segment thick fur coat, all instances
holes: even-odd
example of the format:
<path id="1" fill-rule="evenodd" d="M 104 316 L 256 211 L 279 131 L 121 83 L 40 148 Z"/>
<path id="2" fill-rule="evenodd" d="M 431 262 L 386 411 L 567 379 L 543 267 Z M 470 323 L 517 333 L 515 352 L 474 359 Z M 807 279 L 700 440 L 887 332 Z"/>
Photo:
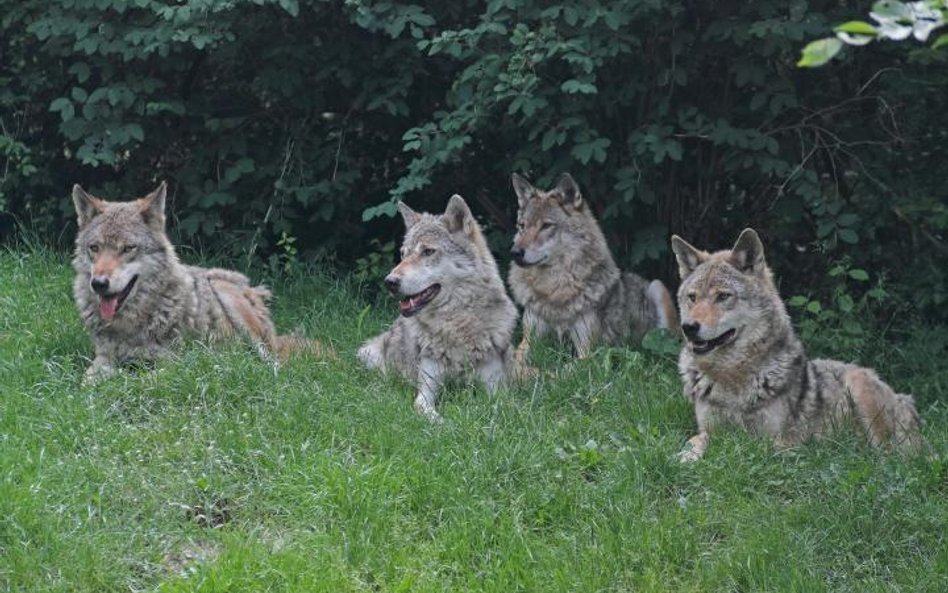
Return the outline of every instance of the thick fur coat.
<path id="1" fill-rule="evenodd" d="M 443 216 L 415 212 L 403 203 L 398 204 L 406 226 L 406 233 L 401 249 L 401 261 L 385 279 L 389 289 L 400 297 L 400 315 L 388 331 L 371 339 L 359 349 L 358 356 L 369 367 L 398 372 L 418 387 L 414 408 L 432 421 L 441 420 L 435 406 L 444 379 L 456 376 L 476 376 L 492 392 L 512 374 L 510 344 L 516 321 L 516 309 L 506 293 L 496 263 L 487 246 L 479 226 L 461 196 L 452 196 Z"/>
<path id="2" fill-rule="evenodd" d="M 291 336 L 278 336 L 266 305 L 270 293 L 264 286 L 252 286 L 245 275 L 230 270 L 201 268 L 181 264 L 165 232 L 165 213 L 166 186 L 163 182 L 158 189 L 144 198 L 127 202 L 109 202 L 90 195 L 77 185 L 73 192 L 79 227 L 73 264 L 75 272 L 73 295 L 81 317 L 92 338 L 96 355 L 85 376 L 90 380 L 107 376 L 125 363 L 154 360 L 166 354 L 180 338 L 187 336 L 203 339 L 242 337 L 257 345 L 261 355 L 283 357 L 296 348 L 321 353 L 320 344 Z"/>
<path id="3" fill-rule="evenodd" d="M 693 247 L 679 237 L 672 237 L 672 247 L 678 262 L 682 282 L 678 294 L 685 343 L 678 362 L 685 395 L 694 405 L 698 431 L 680 457 L 684 462 L 701 458 L 708 444 L 710 433 L 722 426 L 735 426 L 756 434 L 770 436 L 780 446 L 794 445 L 854 420 L 875 446 L 889 443 L 901 450 L 917 450 L 925 444 L 919 432 L 919 418 L 911 396 L 896 393 L 870 369 L 831 360 L 809 360 L 795 333 L 764 257 L 763 247 L 755 231 L 746 228 L 732 249 L 709 254 Z"/>
<path id="4" fill-rule="evenodd" d="M 565 173 L 555 188 L 549 191 L 540 191 L 515 173 L 511 179 L 518 198 L 518 229 L 512 251 L 513 262 L 508 280 L 515 299 L 524 309 L 523 327 L 524 335 L 517 353 L 522 360 L 528 350 L 530 340 L 551 330 L 570 339 L 578 356 L 585 357 L 597 343 L 616 345 L 628 340 L 639 341 L 648 330 L 659 327 L 677 328 L 676 312 L 668 290 L 659 280 L 649 281 L 631 272 L 622 273 L 614 261 L 598 223 L 572 177 Z"/>

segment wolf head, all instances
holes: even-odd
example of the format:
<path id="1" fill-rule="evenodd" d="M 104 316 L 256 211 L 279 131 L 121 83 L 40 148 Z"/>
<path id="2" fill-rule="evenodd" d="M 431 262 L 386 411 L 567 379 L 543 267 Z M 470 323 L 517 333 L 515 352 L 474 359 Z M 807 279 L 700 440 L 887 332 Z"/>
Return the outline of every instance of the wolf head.
<path id="1" fill-rule="evenodd" d="M 445 212 L 440 215 L 416 212 L 402 202 L 397 205 L 406 225 L 406 232 L 401 249 L 401 261 L 385 279 L 385 284 L 392 293 L 400 296 L 400 313 L 407 317 L 414 315 L 430 304 L 446 301 L 462 282 L 468 281 L 485 265 L 492 267 L 496 276 L 496 266 L 484 240 L 479 226 L 466 203 L 458 194 L 450 198 Z"/>
<path id="2" fill-rule="evenodd" d="M 104 320 L 112 320 L 129 299 L 134 299 L 137 286 L 144 262 L 158 254 L 167 254 L 171 247 L 164 233 L 166 185 L 163 181 L 157 189 L 143 198 L 128 202 L 112 203 L 90 195 L 78 185 L 74 186 L 72 194 L 78 218 L 79 231 L 77 235 L 74 267 L 87 288 L 98 300 L 100 317 Z"/>
<path id="3" fill-rule="evenodd" d="M 511 253 L 514 264 L 523 267 L 542 265 L 548 261 L 555 261 L 564 250 L 573 251 L 588 238 L 591 229 L 598 229 L 594 222 L 590 225 L 591 214 L 574 179 L 567 173 L 562 174 L 556 186 L 548 191 L 540 191 L 515 172 L 512 176 L 512 183 L 518 198 L 518 208 L 517 231 Z"/>
<path id="4" fill-rule="evenodd" d="M 744 342 L 752 342 L 760 339 L 776 319 L 786 318 L 786 314 L 773 283 L 772 275 L 765 261 L 762 243 L 754 229 L 744 229 L 732 249 L 709 253 L 695 248 L 676 235 L 671 236 L 672 249 L 676 257 L 682 282 L 678 292 L 678 299 L 682 323 L 681 328 L 691 350 L 696 356 L 710 356 L 714 353 L 726 351 L 730 345 L 743 338 Z"/>

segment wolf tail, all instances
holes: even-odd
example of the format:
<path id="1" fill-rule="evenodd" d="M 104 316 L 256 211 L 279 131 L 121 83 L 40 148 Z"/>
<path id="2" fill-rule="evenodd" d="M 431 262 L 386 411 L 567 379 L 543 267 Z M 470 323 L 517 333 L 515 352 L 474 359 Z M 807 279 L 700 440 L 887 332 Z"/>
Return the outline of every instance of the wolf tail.
<path id="1" fill-rule="evenodd" d="M 659 280 L 653 280 L 649 285 L 647 289 L 647 294 L 655 309 L 657 322 L 657 327 L 665 328 L 677 335 L 680 331 L 677 311 L 672 298 L 666 286 Z"/>
<path id="2" fill-rule="evenodd" d="M 317 340 L 308 338 L 295 334 L 275 336 L 271 349 L 276 356 L 278 360 L 282 362 L 298 356 L 313 357 L 320 359 L 334 359 L 337 357 L 334 349 Z"/>
<path id="3" fill-rule="evenodd" d="M 906 394 L 896 393 L 892 412 L 893 426 L 892 443 L 900 450 L 911 453 L 924 452 L 929 446 L 920 432 L 922 422 L 915 406 L 913 396 Z"/>

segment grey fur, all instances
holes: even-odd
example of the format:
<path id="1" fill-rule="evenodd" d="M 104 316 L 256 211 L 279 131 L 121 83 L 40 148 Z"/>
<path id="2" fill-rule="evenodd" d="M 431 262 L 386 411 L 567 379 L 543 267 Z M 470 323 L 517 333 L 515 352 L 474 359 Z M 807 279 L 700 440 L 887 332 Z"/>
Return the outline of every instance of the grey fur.
<path id="1" fill-rule="evenodd" d="M 442 381 L 452 376 L 477 376 L 491 392 L 512 375 L 510 343 L 516 320 L 516 309 L 506 293 L 495 261 L 489 250 L 478 225 L 461 196 L 452 196 L 444 215 L 417 213 L 402 203 L 398 204 L 407 228 L 401 251 L 402 260 L 389 276 L 390 280 L 398 279 L 402 296 L 417 294 L 437 283 L 442 289 L 426 306 L 409 317 L 399 316 L 389 330 L 369 340 L 359 349 L 358 358 L 370 368 L 397 372 L 417 385 L 416 410 L 435 423 L 441 419 L 435 408 Z"/>
<path id="2" fill-rule="evenodd" d="M 683 278 L 678 297 L 683 327 L 692 333 L 681 352 L 679 366 L 685 396 L 694 403 L 698 432 L 679 456 L 684 461 L 695 461 L 705 452 L 712 431 L 723 425 L 737 426 L 754 434 L 770 436 L 780 446 L 791 446 L 827 432 L 854 418 L 875 446 L 890 442 L 899 449 L 913 451 L 925 446 L 919 431 L 919 419 L 911 396 L 896 393 L 871 370 L 833 360 L 809 360 L 795 332 L 764 258 L 762 245 L 755 231 L 746 229 L 731 250 L 709 253 L 696 249 L 675 235 L 671 242 Z M 715 339 L 722 340 L 722 344 L 702 353 Z"/>
<path id="3" fill-rule="evenodd" d="M 235 271 L 182 265 L 164 231 L 165 220 L 164 211 L 166 187 L 163 182 L 156 191 L 139 200 L 111 203 L 89 195 L 77 185 L 72 191 L 79 222 L 73 265 L 75 272 L 73 295 L 82 320 L 92 337 L 96 356 L 86 374 L 87 382 L 107 376 L 123 364 L 134 361 L 151 360 L 164 356 L 180 338 L 187 336 L 205 339 L 244 336 L 257 345 L 261 354 L 281 356 L 294 347 L 318 349 L 318 345 L 293 337 L 277 336 L 266 303 L 271 293 L 263 286 L 252 287 L 247 277 Z M 127 287 L 134 277 L 135 284 L 112 318 L 104 319 L 101 313 L 101 299 L 90 286 L 94 269 L 118 287 Z"/>
<path id="4" fill-rule="evenodd" d="M 677 328 L 676 313 L 668 291 L 659 280 L 650 282 L 631 272 L 622 273 L 614 261 L 598 223 L 570 174 L 563 174 L 555 188 L 549 191 L 538 190 L 520 175 L 513 174 L 512 183 L 518 198 L 518 231 L 514 241 L 515 264 L 510 269 L 508 281 L 516 301 L 524 307 L 523 329 L 524 337 L 516 355 L 520 360 L 526 356 L 530 340 L 552 330 L 560 337 L 568 336 L 578 356 L 585 357 L 597 343 L 618 344 L 630 339 L 638 342 L 648 330 L 658 327 Z M 516 252 L 524 253 L 521 261 L 516 261 Z"/>

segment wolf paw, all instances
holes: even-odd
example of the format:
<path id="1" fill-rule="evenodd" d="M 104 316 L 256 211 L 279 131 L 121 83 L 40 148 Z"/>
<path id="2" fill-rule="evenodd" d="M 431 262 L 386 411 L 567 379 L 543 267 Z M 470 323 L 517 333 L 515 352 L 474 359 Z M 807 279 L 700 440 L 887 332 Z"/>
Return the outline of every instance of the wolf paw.
<path id="1" fill-rule="evenodd" d="M 424 398 L 418 397 L 415 402 L 414 407 L 415 411 L 420 415 L 424 417 L 433 424 L 444 424 L 444 419 L 437 411 L 433 405 Z"/>
<path id="2" fill-rule="evenodd" d="M 679 452 L 676 457 L 679 462 L 683 464 L 697 462 L 701 456 L 690 446 L 689 446 Z"/>
<path id="3" fill-rule="evenodd" d="M 677 456 L 680 463 L 693 463 L 699 460 L 703 455 L 707 447 L 709 439 L 708 433 L 699 433 L 688 440 L 685 448 L 680 451 Z"/>

